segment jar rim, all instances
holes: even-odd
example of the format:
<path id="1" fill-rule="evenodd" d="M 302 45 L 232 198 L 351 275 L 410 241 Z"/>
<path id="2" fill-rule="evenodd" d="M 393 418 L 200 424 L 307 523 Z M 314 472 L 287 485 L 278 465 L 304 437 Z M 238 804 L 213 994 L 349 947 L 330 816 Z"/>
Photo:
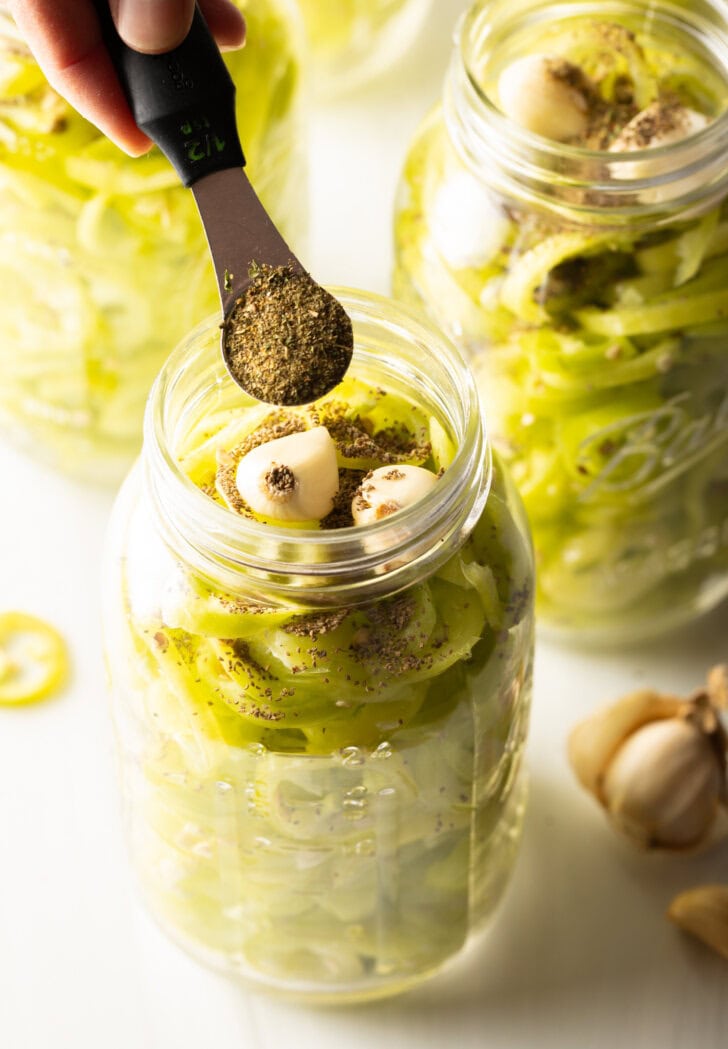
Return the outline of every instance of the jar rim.
<path id="1" fill-rule="evenodd" d="M 728 192 L 728 170 L 724 164 L 728 147 L 728 107 L 705 127 L 675 142 L 638 151 L 639 163 L 635 163 L 635 151 L 614 153 L 549 139 L 521 126 L 505 115 L 488 95 L 474 67 L 486 57 L 489 47 L 495 55 L 497 39 L 512 36 L 529 16 L 554 22 L 565 16 L 573 18 L 597 13 L 600 21 L 608 21 L 610 14 L 649 15 L 651 25 L 679 29 L 712 52 L 728 88 L 728 30 L 719 0 L 700 0 L 704 13 L 691 6 L 682 6 L 666 0 L 656 10 L 641 0 L 558 0 L 554 5 L 535 0 L 478 0 L 459 18 L 454 35 L 454 49 L 445 88 L 445 117 L 450 135 L 462 159 L 476 176 L 491 180 L 505 195 L 528 196 L 556 210 L 591 213 L 606 212 L 611 216 L 633 216 L 693 207 L 701 210 Z M 639 194 L 661 186 L 661 202 L 645 204 Z M 716 14 L 715 25 L 704 15 L 708 10 Z M 705 176 L 696 188 L 695 173 Z"/>
<path id="2" fill-rule="evenodd" d="M 446 560 L 471 531 L 484 507 L 491 481 L 492 464 L 483 415 L 474 380 L 462 356 L 449 339 L 418 312 L 373 293 L 330 287 L 353 318 L 355 341 L 353 364 L 371 372 L 398 372 L 402 386 L 402 361 L 394 362 L 377 355 L 382 340 L 397 340 L 401 354 L 408 345 L 412 352 L 404 363 L 404 379 L 429 383 L 429 403 L 458 416 L 451 419 L 455 440 L 455 456 L 435 487 L 416 503 L 377 523 L 327 530 L 276 526 L 246 518 L 210 499 L 181 469 L 173 448 L 190 397 L 199 409 L 204 391 L 231 389 L 247 399 L 226 373 L 219 349 L 219 317 L 207 318 L 172 352 L 151 390 L 145 418 L 145 459 L 147 480 L 166 543 L 210 578 L 240 588 L 243 574 L 251 588 L 292 601 L 304 599 L 308 603 L 340 601 L 344 592 L 360 604 L 380 591 L 396 592 Z"/>

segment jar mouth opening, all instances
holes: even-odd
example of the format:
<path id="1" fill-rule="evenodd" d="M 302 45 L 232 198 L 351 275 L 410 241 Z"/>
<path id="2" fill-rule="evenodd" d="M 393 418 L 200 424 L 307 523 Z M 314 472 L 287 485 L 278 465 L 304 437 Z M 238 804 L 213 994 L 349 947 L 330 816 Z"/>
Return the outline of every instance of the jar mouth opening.
<path id="1" fill-rule="evenodd" d="M 232 396 L 244 407 L 258 404 L 242 392 L 227 374 L 219 347 L 219 319 L 209 317 L 172 353 L 152 388 L 145 418 L 145 438 L 149 478 L 168 542 L 205 562 L 209 575 L 221 570 L 244 571 L 284 590 L 314 586 L 326 576 L 326 589 L 331 593 L 355 577 L 366 588 L 366 576 L 404 572 L 440 545 L 450 556 L 449 540 L 463 529 L 471 530 L 483 508 L 490 481 L 490 459 L 485 442 L 483 418 L 473 378 L 456 348 L 420 315 L 383 297 L 344 288 L 330 288 L 352 317 L 355 341 L 351 372 L 383 387 L 408 391 L 412 400 L 451 428 L 455 456 L 436 485 L 415 504 L 375 523 L 326 530 L 266 524 L 243 516 L 211 499 L 182 469 L 177 452 L 190 420 Z"/>
<path id="2" fill-rule="evenodd" d="M 725 156 L 728 151 L 728 108 L 716 114 L 706 126 L 674 142 L 628 152 L 613 152 L 550 139 L 518 124 L 501 111 L 485 83 L 499 72 L 498 61 L 521 57 L 516 44 L 527 39 L 529 31 L 558 23 L 560 19 L 570 22 L 589 17 L 599 22 L 649 22 L 650 36 L 664 32 L 667 39 L 682 39 L 691 51 L 708 61 L 712 76 L 728 94 L 728 28 L 715 0 L 696 0 L 695 6 L 666 1 L 657 9 L 636 0 L 564 0 L 548 6 L 541 0 L 481 0 L 462 15 L 455 29 L 453 60 L 446 90 L 446 118 L 457 146 L 474 173 L 490 179 L 493 169 L 506 172 L 502 181 L 517 187 L 552 184 L 534 195 L 561 198 L 579 207 L 606 207 L 637 214 L 645 203 L 639 198 L 643 191 L 661 190 L 660 197 L 670 208 L 725 193 L 728 183 Z"/>

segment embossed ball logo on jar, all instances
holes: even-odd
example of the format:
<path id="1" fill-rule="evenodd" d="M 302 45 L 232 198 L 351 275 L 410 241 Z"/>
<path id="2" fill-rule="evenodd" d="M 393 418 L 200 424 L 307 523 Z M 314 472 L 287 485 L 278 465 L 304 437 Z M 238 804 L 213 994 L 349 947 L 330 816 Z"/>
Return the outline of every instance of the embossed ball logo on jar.
<path id="1" fill-rule="evenodd" d="M 726 391 L 715 411 L 698 417 L 691 416 L 686 406 L 690 394 L 680 394 L 663 407 L 651 413 L 640 413 L 599 430 L 581 442 L 576 459 L 576 471 L 591 479 L 588 485 L 577 498 L 583 502 L 613 493 L 623 496 L 630 492 L 637 498 L 653 495 L 654 489 L 670 483 L 724 446 L 728 429 L 728 393 Z M 601 463 L 598 471 L 594 473 L 594 463 Z"/>

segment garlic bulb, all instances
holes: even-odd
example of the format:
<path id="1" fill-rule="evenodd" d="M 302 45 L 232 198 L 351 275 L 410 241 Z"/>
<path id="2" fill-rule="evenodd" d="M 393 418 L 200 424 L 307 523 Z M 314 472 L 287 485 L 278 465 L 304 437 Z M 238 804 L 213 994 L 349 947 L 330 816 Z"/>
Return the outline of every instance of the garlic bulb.
<path id="1" fill-rule="evenodd" d="M 257 446 L 241 458 L 237 468 L 236 485 L 241 498 L 256 513 L 274 520 L 305 521 L 319 520 L 331 511 L 339 485 L 338 469 L 335 443 L 325 427 L 320 426 L 287 435 Z"/>
<path id="2" fill-rule="evenodd" d="M 532 54 L 518 59 L 505 68 L 499 77 L 497 90 L 500 106 L 504 114 L 523 127 L 535 133 L 556 141 L 565 141 L 582 138 L 589 124 L 591 103 L 596 91 L 580 67 L 559 56 Z"/>
<path id="3" fill-rule="evenodd" d="M 728 959 L 728 885 L 715 884 L 702 886 L 683 892 L 673 899 L 667 911 L 667 916 L 685 931 L 690 933 Z"/>
<path id="4" fill-rule="evenodd" d="M 400 510 L 415 503 L 427 493 L 436 483 L 437 475 L 430 470 L 412 465 L 400 465 L 379 467 L 368 474 L 358 489 L 352 501 L 352 514 L 355 525 L 362 525 L 381 520 Z"/>
<path id="5" fill-rule="evenodd" d="M 600 802 L 613 825 L 634 843 L 645 848 L 686 849 L 706 844 L 715 836 L 725 812 L 720 810 L 726 803 L 726 735 L 718 716 L 718 709 L 724 705 L 725 668 L 713 668 L 706 688 L 685 701 L 646 690 L 636 692 L 601 710 L 574 728 L 569 739 L 569 760 L 580 782 Z"/>
<path id="6" fill-rule="evenodd" d="M 672 718 L 643 725 L 624 741 L 606 770 L 602 786 L 604 801 L 612 819 L 628 836 L 647 847 L 656 846 L 687 847 L 702 839 L 714 821 L 721 792 L 723 774 L 708 736 L 688 720 Z"/>

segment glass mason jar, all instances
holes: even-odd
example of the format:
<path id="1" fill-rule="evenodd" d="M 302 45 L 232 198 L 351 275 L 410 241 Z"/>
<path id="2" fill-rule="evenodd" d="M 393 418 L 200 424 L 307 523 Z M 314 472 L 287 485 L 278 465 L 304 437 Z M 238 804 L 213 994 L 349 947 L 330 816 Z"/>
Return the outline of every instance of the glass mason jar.
<path id="1" fill-rule="evenodd" d="M 668 0 L 658 5 L 633 0 L 563 0 L 557 7 L 534 0 L 493 0 L 475 5 L 460 22 L 443 102 L 426 120 L 406 159 L 397 205 L 395 290 L 400 298 L 421 303 L 472 359 L 483 387 L 494 443 L 500 448 L 524 499 L 533 530 L 537 570 L 537 613 L 552 630 L 590 640 L 620 641 L 658 633 L 714 606 L 728 593 L 728 136 L 728 29 L 720 0 Z M 492 101 L 501 71 L 514 60 L 536 51 L 569 58 L 612 91 L 610 104 L 634 113 L 662 91 L 703 114 L 710 123 L 695 135 L 635 154 L 564 144 L 539 136 L 506 118 Z"/>
<path id="2" fill-rule="evenodd" d="M 361 999 L 394 993 L 444 965 L 482 924 L 506 885 L 517 848 L 525 799 L 521 763 L 530 699 L 532 654 L 532 558 L 524 512 L 509 478 L 488 451 L 473 379 L 452 345 L 418 316 L 374 295 L 335 290 L 352 316 L 355 334 L 355 358 L 343 385 L 315 405 L 316 426 L 328 422 L 346 473 L 361 477 L 371 463 L 365 445 L 414 434 L 421 458 L 443 469 L 435 486 L 417 504 L 373 524 L 333 528 L 288 527 L 243 516 L 210 498 L 210 476 L 219 476 L 250 427 L 291 422 L 289 412 L 254 402 L 233 383 L 221 365 L 217 323 L 202 325 L 173 353 L 153 388 L 146 416 L 144 453 L 122 488 L 112 519 L 105 582 L 105 632 L 133 862 L 147 903 L 164 928 L 200 959 L 269 987 L 323 999 Z M 349 445 L 339 406 L 359 430 Z"/>
<path id="3" fill-rule="evenodd" d="M 432 0 L 298 0 L 303 16 L 312 58 L 311 64 L 314 84 L 321 95 L 333 95 L 357 86 L 379 74 L 404 53 L 421 26 Z"/>
<path id="4" fill-rule="evenodd" d="M 92 480 L 117 481 L 140 446 L 144 404 L 152 383 L 171 346 L 217 306 L 217 290 L 200 220 L 192 197 L 158 150 L 139 160 L 128 157 L 75 112 L 49 86 L 0 3 L 0 338 L 0 428 L 25 448 L 65 470 Z M 247 47 L 224 57 L 236 83 L 238 120 L 251 178 L 274 218 L 294 245 L 300 241 L 305 189 L 301 100 L 299 91 L 302 26 L 293 0 L 238 0 L 249 24 Z"/>

